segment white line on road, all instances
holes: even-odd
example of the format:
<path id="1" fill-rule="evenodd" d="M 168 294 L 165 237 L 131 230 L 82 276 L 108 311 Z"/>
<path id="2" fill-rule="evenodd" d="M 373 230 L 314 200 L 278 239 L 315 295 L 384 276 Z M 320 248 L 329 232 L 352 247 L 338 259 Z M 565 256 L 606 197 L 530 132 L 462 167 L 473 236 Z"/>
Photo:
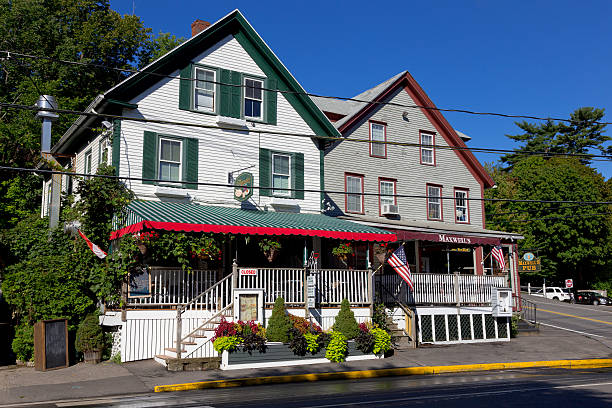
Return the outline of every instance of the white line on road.
<path id="1" fill-rule="evenodd" d="M 544 323 L 540 322 L 537 323 L 544 326 L 546 326 L 551 327 L 559 329 L 577 333 L 580 334 L 590 336 L 600 337 L 605 338 L 605 336 L 593 334 L 575 330 L 562 327 Z"/>
<path id="2" fill-rule="evenodd" d="M 612 381 L 605 383 L 593 383 L 568 385 L 527 388 L 519 388 L 507 390 L 500 390 L 484 392 L 480 392 L 453 394 L 428 395 L 412 397 L 378 400 L 372 400 L 356 402 L 340 403 L 321 405 L 315 405 L 305 406 L 302 408 L 327 408 L 345 406 L 367 405 L 374 404 L 393 403 L 398 402 L 419 400 L 446 399 L 457 399 L 469 397 L 474 397 L 494 395 L 505 394 L 520 392 L 538 391 L 554 389 L 574 388 L 581 387 L 596 387 L 612 385 Z"/>

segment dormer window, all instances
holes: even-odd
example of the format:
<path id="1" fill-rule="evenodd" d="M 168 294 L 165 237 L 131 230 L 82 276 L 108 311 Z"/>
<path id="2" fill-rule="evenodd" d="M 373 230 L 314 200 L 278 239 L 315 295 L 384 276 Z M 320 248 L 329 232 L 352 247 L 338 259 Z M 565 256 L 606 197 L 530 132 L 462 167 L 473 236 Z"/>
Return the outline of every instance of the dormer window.
<path id="1" fill-rule="evenodd" d="M 195 67 L 195 75 L 196 79 L 194 89 L 194 107 L 196 110 L 214 112 L 215 110 L 215 71 Z"/>
<path id="2" fill-rule="evenodd" d="M 263 118 L 263 81 L 249 78 L 245 78 L 244 81 L 245 88 L 244 99 L 244 114 L 246 118 L 262 120 Z"/>

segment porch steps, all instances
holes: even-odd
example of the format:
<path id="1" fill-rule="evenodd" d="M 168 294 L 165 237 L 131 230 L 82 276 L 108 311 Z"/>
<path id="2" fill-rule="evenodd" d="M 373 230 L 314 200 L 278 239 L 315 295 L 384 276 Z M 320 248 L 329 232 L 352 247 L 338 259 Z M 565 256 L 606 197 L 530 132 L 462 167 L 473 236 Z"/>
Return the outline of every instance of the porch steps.
<path id="1" fill-rule="evenodd" d="M 214 336 L 216 326 L 209 329 L 201 329 L 197 332 L 188 337 L 187 339 L 181 342 L 182 349 L 181 352 L 182 357 L 188 355 L 198 348 L 204 345 L 208 340 Z M 177 358 L 176 347 L 169 347 L 164 350 L 164 356 L 175 359 Z M 181 358 L 181 360 L 190 360 L 190 358 Z M 163 364 L 160 360 L 159 362 Z"/>
<path id="2" fill-rule="evenodd" d="M 221 361 L 221 357 L 211 357 L 178 359 L 174 357 L 166 355 L 156 355 L 154 358 L 155 361 L 166 367 L 168 371 L 199 371 L 217 369 L 220 367 Z"/>
<path id="3" fill-rule="evenodd" d="M 391 335 L 391 339 L 394 349 L 405 349 L 412 348 L 412 341 L 411 337 L 407 335 L 403 329 L 400 329 L 396 323 L 394 323 L 391 317 L 387 316 L 387 326 Z"/>

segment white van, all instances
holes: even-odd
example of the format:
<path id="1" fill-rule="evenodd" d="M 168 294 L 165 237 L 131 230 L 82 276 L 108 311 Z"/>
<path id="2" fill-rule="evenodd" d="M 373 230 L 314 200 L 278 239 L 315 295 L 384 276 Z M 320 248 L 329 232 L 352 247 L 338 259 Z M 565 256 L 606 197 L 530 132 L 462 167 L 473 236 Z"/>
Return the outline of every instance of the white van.
<path id="1" fill-rule="evenodd" d="M 571 296 L 560 287 L 546 287 L 546 293 L 544 297 L 542 289 L 532 293 L 530 295 L 543 297 L 550 299 L 569 302 L 571 300 Z"/>

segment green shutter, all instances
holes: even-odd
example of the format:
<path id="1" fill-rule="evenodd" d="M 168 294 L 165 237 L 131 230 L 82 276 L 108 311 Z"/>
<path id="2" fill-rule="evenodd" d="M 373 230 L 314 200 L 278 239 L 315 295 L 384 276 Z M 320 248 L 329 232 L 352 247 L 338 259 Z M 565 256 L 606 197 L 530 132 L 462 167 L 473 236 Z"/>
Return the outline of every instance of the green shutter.
<path id="1" fill-rule="evenodd" d="M 184 140 L 184 163 L 185 163 L 183 167 L 184 171 L 183 177 L 183 181 L 197 183 L 198 181 L 198 140 L 189 138 Z M 184 188 L 193 189 L 199 189 L 197 184 L 188 184 L 184 184 Z"/>
<path id="2" fill-rule="evenodd" d="M 225 84 L 231 83 L 231 71 L 224 69 L 220 69 L 220 86 L 219 115 L 227 117 L 231 116 L 231 87 Z"/>
<path id="3" fill-rule="evenodd" d="M 115 175 L 119 176 L 120 164 L 120 157 L 121 135 L 121 121 L 118 119 L 113 120 L 112 153 L 112 165 L 115 169 Z"/>
<path id="4" fill-rule="evenodd" d="M 304 190 L 304 155 L 301 153 L 292 153 L 292 168 L 293 188 L 297 190 Z M 293 191 L 291 197 L 298 199 L 304 199 L 304 191 Z"/>
<path id="5" fill-rule="evenodd" d="M 265 100 L 266 105 L 265 107 L 266 123 L 273 125 L 277 125 L 277 92 L 273 91 L 277 89 L 277 79 L 268 79 L 266 82 L 266 88 L 271 90 L 266 92 L 266 96 Z"/>
<path id="6" fill-rule="evenodd" d="M 233 71 L 231 73 L 231 83 L 238 86 L 234 86 L 230 87 L 231 98 L 230 111 L 230 117 L 237 118 L 242 118 L 242 87 L 239 85 L 242 85 L 242 73 Z"/>
<path id="7" fill-rule="evenodd" d="M 193 81 L 191 80 L 192 72 L 192 64 L 189 65 L 182 69 L 181 68 L 180 74 L 179 97 L 179 109 L 184 110 L 191 110 L 191 95 L 193 87 Z"/>
<path id="8" fill-rule="evenodd" d="M 158 161 L 157 156 L 157 149 L 158 139 L 156 133 L 144 130 L 143 145 L 142 179 L 157 179 L 157 174 L 156 170 Z M 143 184 L 156 184 L 152 181 L 143 180 Z"/>
<path id="9" fill-rule="evenodd" d="M 261 148 L 259 150 L 259 187 L 271 187 L 271 157 L 270 150 Z M 272 192 L 270 189 L 260 188 L 260 196 L 271 196 Z"/>

